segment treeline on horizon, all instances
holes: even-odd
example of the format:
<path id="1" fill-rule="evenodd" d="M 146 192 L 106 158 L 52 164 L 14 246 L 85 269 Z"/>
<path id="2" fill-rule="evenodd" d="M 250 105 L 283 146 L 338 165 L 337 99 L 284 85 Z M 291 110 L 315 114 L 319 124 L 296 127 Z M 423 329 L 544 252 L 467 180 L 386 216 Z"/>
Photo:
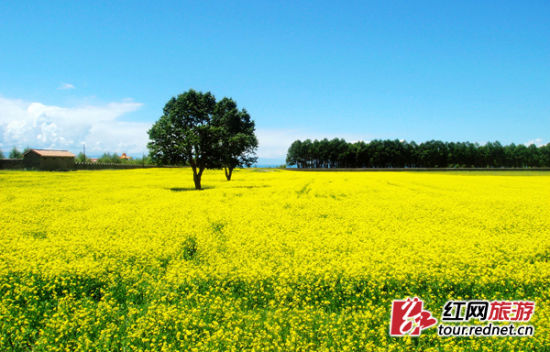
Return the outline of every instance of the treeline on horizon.
<path id="1" fill-rule="evenodd" d="M 150 156 L 145 154 L 140 158 L 122 159 L 119 154 L 106 152 L 99 157 L 95 158 L 97 163 L 117 164 L 144 165 L 153 165 L 153 162 Z M 13 147 L 7 155 L 8 159 L 23 159 L 23 155 L 32 148 L 27 147 L 22 151 L 18 151 L 17 147 Z M 89 157 L 82 152 L 80 152 L 75 158 L 75 162 L 87 163 L 91 163 L 93 159 Z M 0 159 L 7 157 L 0 148 Z"/>
<path id="2" fill-rule="evenodd" d="M 483 145 L 469 142 L 444 142 L 437 140 L 432 140 L 418 144 L 414 142 L 394 140 L 375 140 L 368 142 L 361 141 L 353 143 L 336 138 L 331 140 L 297 140 L 292 143 L 288 150 L 286 161 L 287 165 L 302 168 L 413 168 L 417 167 L 436 168 L 498 168 L 502 167 L 515 168 L 540 167 L 550 167 L 550 144 L 538 147 L 533 144 L 526 146 L 522 144 L 516 144 L 503 145 L 498 142 L 489 142 Z"/>
<path id="3" fill-rule="evenodd" d="M 147 165 L 153 165 L 152 159 L 147 155 L 143 155 L 141 158 L 121 159 L 120 154 L 114 153 L 104 152 L 100 157 L 96 158 L 98 163 L 114 164 Z M 92 159 L 80 152 L 75 159 L 76 162 L 84 162 L 88 163 L 92 162 Z"/>

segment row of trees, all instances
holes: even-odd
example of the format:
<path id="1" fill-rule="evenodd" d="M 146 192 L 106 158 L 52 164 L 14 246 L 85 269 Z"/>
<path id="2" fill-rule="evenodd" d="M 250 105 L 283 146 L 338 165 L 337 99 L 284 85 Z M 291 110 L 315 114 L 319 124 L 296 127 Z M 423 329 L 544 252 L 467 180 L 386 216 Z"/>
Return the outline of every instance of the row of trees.
<path id="1" fill-rule="evenodd" d="M 201 189 L 201 178 L 205 169 L 224 168 L 226 179 L 230 180 L 234 168 L 241 166 L 251 166 L 256 160 L 255 151 L 259 143 L 255 135 L 255 123 L 245 109 L 239 110 L 235 101 L 229 98 L 224 98 L 217 102 L 214 96 L 209 92 L 204 93 L 191 90 L 170 99 L 164 107 L 163 114 L 148 132 L 150 140 L 148 146 L 152 160 L 156 163 L 167 165 L 189 165 L 193 172 L 193 178 L 196 189 Z"/>
<path id="2" fill-rule="evenodd" d="M 539 147 L 532 144 L 528 146 L 521 144 L 502 145 L 498 142 L 490 142 L 483 145 L 467 142 L 444 142 L 435 140 L 419 143 L 394 140 L 374 140 L 368 143 L 362 142 L 349 143 L 342 139 L 326 139 L 312 141 L 308 139 L 304 141 L 297 140 L 289 147 L 286 161 L 288 165 L 295 165 L 299 168 L 377 168 L 436 167 L 512 167 L 516 168 L 533 167 L 550 167 L 550 144 Z"/>
<path id="3" fill-rule="evenodd" d="M 140 158 L 122 159 L 119 154 L 106 152 L 96 159 L 98 163 L 122 164 L 139 165 L 149 165 L 153 164 L 152 160 L 149 156 L 145 155 Z M 92 162 L 92 159 L 87 156 L 82 152 L 80 152 L 75 159 L 78 162 Z"/>
<path id="4" fill-rule="evenodd" d="M 11 151 L 9 152 L 8 157 L 10 159 L 21 159 L 23 158 L 23 154 L 30 148 L 26 148 L 23 152 L 19 151 L 16 147 L 13 147 Z M 0 152 L 0 159 L 5 158 L 5 156 L 1 149 Z"/>

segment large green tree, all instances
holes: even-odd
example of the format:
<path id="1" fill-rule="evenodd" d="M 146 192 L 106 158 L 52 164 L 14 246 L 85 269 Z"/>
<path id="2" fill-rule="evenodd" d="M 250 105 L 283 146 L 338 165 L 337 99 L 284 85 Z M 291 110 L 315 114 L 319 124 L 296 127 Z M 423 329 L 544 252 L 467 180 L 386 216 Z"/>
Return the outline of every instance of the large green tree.
<path id="1" fill-rule="evenodd" d="M 212 121 L 213 125 L 220 128 L 221 148 L 221 165 L 223 166 L 227 180 L 231 180 L 232 172 L 237 167 L 250 166 L 258 160 L 255 155 L 255 151 L 258 146 L 258 141 L 255 135 L 255 124 L 245 109 L 239 110 L 235 101 L 229 98 L 224 98 L 216 104 Z"/>
<path id="2" fill-rule="evenodd" d="M 164 107 L 163 114 L 148 132 L 150 139 L 148 146 L 152 159 L 157 163 L 177 165 L 188 165 L 192 167 L 194 184 L 196 189 L 201 189 L 201 178 L 205 168 L 221 168 L 221 128 L 212 124 L 212 119 L 216 104 L 215 97 L 209 92 L 204 93 L 191 90 L 170 99 Z"/>

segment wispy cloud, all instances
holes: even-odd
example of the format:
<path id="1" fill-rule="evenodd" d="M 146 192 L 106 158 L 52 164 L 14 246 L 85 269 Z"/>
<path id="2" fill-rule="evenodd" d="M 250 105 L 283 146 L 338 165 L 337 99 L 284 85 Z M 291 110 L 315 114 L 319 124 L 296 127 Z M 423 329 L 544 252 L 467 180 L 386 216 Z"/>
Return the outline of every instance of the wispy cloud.
<path id="1" fill-rule="evenodd" d="M 534 144 L 538 147 L 542 146 L 546 144 L 542 138 L 536 138 L 534 139 L 529 141 L 524 144 L 527 146 Z"/>
<path id="2" fill-rule="evenodd" d="M 69 90 L 77 88 L 72 84 L 70 83 L 61 83 L 61 84 L 58 88 L 58 90 Z"/>
<path id="3" fill-rule="evenodd" d="M 0 149 L 6 150 L 14 146 L 21 148 L 27 147 L 68 149 L 74 151 L 80 150 L 85 142 L 87 152 L 94 154 L 102 153 L 106 151 L 115 152 L 140 153 L 144 151 L 148 140 L 146 130 L 151 127 L 149 123 L 119 121 L 120 117 L 139 109 L 143 104 L 127 100 L 119 102 L 113 102 L 103 105 L 88 105 L 72 107 L 63 107 L 0 97 Z"/>

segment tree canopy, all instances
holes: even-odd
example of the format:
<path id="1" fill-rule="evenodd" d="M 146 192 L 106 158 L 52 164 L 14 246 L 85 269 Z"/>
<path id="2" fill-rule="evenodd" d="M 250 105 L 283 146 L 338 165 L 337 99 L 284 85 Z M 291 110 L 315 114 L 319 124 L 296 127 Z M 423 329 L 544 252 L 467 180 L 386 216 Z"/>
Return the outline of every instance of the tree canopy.
<path id="1" fill-rule="evenodd" d="M 166 104 L 163 110 L 163 114 L 148 132 L 150 139 L 148 146 L 152 159 L 158 163 L 173 165 L 189 165 L 193 171 L 193 178 L 196 189 L 201 189 L 201 178 L 205 169 L 220 168 L 225 167 L 229 172 L 228 180 L 233 169 L 238 166 L 248 165 L 254 161 L 254 151 L 258 145 L 254 132 L 254 123 L 245 109 L 239 111 L 236 104 L 233 100 L 226 98 L 217 103 L 215 97 L 209 92 L 203 93 L 192 89 L 184 93 L 170 99 Z"/>
<path id="2" fill-rule="evenodd" d="M 472 167 L 476 168 L 495 167 L 513 167 L 517 168 L 532 167 L 550 167 L 550 144 L 541 147 L 510 144 L 504 146 L 498 142 L 489 142 L 483 145 L 467 142 L 444 142 L 436 140 L 432 140 L 421 143 L 410 142 L 395 140 L 374 140 L 368 143 L 362 142 L 349 143 L 342 139 L 335 139 L 329 140 L 297 140 L 289 147 L 286 160 L 288 165 L 294 165 L 300 168 L 383 168 L 428 167 L 432 168 L 445 167 Z"/>
<path id="3" fill-rule="evenodd" d="M 235 167 L 250 166 L 256 162 L 255 150 L 258 146 L 258 142 L 254 133 L 255 125 L 247 111 L 243 109 L 239 111 L 236 102 L 229 98 L 224 98 L 216 104 L 213 117 L 213 125 L 217 126 L 221 128 L 221 162 L 224 169 L 227 180 L 231 179 L 232 172 Z"/>

